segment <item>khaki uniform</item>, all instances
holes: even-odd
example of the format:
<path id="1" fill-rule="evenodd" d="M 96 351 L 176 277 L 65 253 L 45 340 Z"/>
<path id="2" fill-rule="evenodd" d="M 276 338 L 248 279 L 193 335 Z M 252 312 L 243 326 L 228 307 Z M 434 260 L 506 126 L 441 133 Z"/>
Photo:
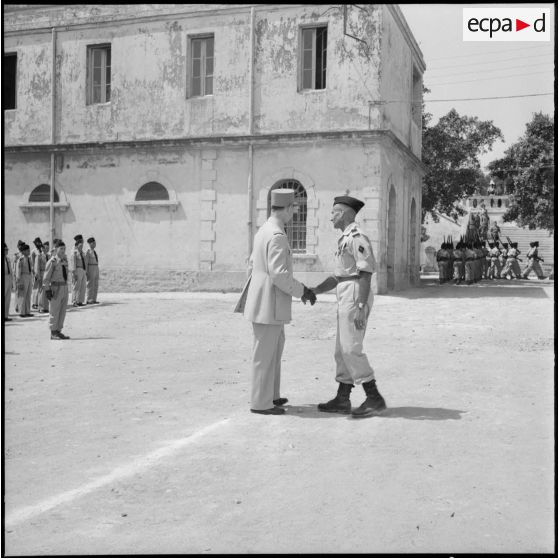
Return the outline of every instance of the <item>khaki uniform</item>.
<path id="1" fill-rule="evenodd" d="M 35 271 L 37 256 L 42 253 L 39 249 L 35 248 L 31 252 L 30 256 L 31 258 L 31 264 L 33 272 L 32 291 L 32 308 L 37 308 L 38 304 L 39 294 L 39 289 L 41 282 L 37 276 Z"/>
<path id="2" fill-rule="evenodd" d="M 544 278 L 544 274 L 539 262 L 538 253 L 538 247 L 531 247 L 527 253 L 526 256 L 528 260 L 528 264 L 524 269 L 522 275 L 523 278 L 527 278 L 531 271 L 534 271 L 539 279 Z"/>
<path id="3" fill-rule="evenodd" d="M 67 276 L 68 274 L 66 262 L 55 256 L 47 262 L 43 280 L 43 286 L 45 290 L 51 289 L 53 293 L 53 297 L 49 302 L 49 326 L 52 331 L 61 331 L 63 327 L 65 318 L 68 299 L 68 295 Z"/>
<path id="4" fill-rule="evenodd" d="M 47 257 L 45 253 L 39 252 L 35 258 L 34 268 L 35 284 L 38 284 L 37 291 L 37 305 L 40 310 L 48 310 L 48 300 L 46 296 L 43 284 L 44 273 L 46 268 Z"/>
<path id="5" fill-rule="evenodd" d="M 86 300 L 88 303 L 97 301 L 98 286 L 99 280 L 99 274 L 98 257 L 95 250 L 89 248 L 85 254 L 86 270 L 86 289 L 87 293 Z"/>
<path id="6" fill-rule="evenodd" d="M 499 259 L 500 251 L 497 247 L 492 247 L 489 252 L 489 267 L 487 275 L 489 279 L 499 278 L 501 270 L 500 265 Z"/>
<path id="7" fill-rule="evenodd" d="M 304 286 L 293 278 L 291 251 L 285 231 L 274 218 L 270 217 L 255 234 L 253 251 L 250 259 L 251 267 L 251 277 L 246 296 L 244 316 L 252 322 L 254 337 L 252 374 L 251 409 L 262 410 L 273 408 L 273 400 L 280 397 L 281 358 L 285 341 L 284 324 L 291 321 L 292 296 L 299 298 L 304 294 Z"/>
<path id="8" fill-rule="evenodd" d="M 501 272 L 501 277 L 506 277 L 509 275 L 512 277 L 518 278 L 521 276 L 521 272 L 517 258 L 520 252 L 514 248 L 510 248 L 507 253 L 507 259 L 506 264 L 504 268 Z"/>
<path id="9" fill-rule="evenodd" d="M 17 263 L 15 276 L 17 289 L 17 303 L 20 315 L 22 316 L 31 313 L 32 276 L 32 269 L 30 257 L 22 255 L 18 260 Z"/>
<path id="10" fill-rule="evenodd" d="M 8 257 L 4 257 L 3 274 L 4 305 L 4 318 L 9 318 L 9 312 L 11 299 L 11 295 L 13 284 L 13 272 L 12 268 L 11 263 Z"/>
<path id="11" fill-rule="evenodd" d="M 374 379 L 374 372 L 363 349 L 363 342 L 369 317 L 374 301 L 374 295 L 371 287 L 368 299 L 368 310 L 364 329 L 357 329 L 354 322 L 358 313 L 359 282 L 358 278 L 361 271 L 374 274 L 376 270 L 376 264 L 371 244 L 356 223 L 352 223 L 344 231 L 338 242 L 338 249 L 336 253 L 336 259 L 335 276 L 339 278 L 350 277 L 354 279 L 339 282 L 336 289 L 338 307 L 337 312 L 337 325 L 336 346 L 334 355 L 336 363 L 336 382 L 350 384 L 360 384 Z"/>
<path id="12" fill-rule="evenodd" d="M 465 280 L 467 284 L 471 284 L 474 280 L 474 266 L 475 252 L 471 249 L 467 248 L 464 250 L 465 262 Z"/>
<path id="13" fill-rule="evenodd" d="M 439 250 L 438 251 L 436 257 L 439 270 L 439 279 L 440 283 L 448 281 L 450 277 L 449 269 L 451 257 L 449 251 L 444 248 Z"/>
<path id="14" fill-rule="evenodd" d="M 459 283 L 465 279 L 465 270 L 464 253 L 462 249 L 455 249 L 453 252 L 453 264 L 454 274 L 453 272 L 455 282 Z"/>
<path id="15" fill-rule="evenodd" d="M 87 267 L 84 253 L 76 248 L 74 248 L 71 258 L 72 282 L 72 303 L 82 304 L 85 302 L 86 284 L 86 275 Z"/>

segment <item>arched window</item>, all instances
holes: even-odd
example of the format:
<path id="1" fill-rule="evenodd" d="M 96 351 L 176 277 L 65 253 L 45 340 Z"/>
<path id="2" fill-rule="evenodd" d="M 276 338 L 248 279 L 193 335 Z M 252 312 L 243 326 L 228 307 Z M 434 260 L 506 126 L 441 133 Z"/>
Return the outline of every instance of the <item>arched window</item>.
<path id="1" fill-rule="evenodd" d="M 268 195 L 268 216 L 270 215 L 271 209 L 271 191 L 276 189 L 285 188 L 293 189 L 295 192 L 295 200 L 294 204 L 295 208 L 293 218 L 287 225 L 286 230 L 289 242 L 293 253 L 306 253 L 306 247 L 307 209 L 307 192 L 299 181 L 292 179 L 286 179 L 276 182 L 270 189 Z"/>
<path id="2" fill-rule="evenodd" d="M 38 202 L 50 202 L 50 185 L 46 184 L 41 184 L 33 189 L 29 197 L 29 203 Z M 54 193 L 54 201 L 55 203 L 59 202 L 59 197 L 58 193 L 55 188 Z"/>
<path id="3" fill-rule="evenodd" d="M 136 194 L 135 201 L 148 201 L 169 200 L 169 194 L 166 188 L 161 184 L 157 182 L 148 182 L 139 188 Z"/>

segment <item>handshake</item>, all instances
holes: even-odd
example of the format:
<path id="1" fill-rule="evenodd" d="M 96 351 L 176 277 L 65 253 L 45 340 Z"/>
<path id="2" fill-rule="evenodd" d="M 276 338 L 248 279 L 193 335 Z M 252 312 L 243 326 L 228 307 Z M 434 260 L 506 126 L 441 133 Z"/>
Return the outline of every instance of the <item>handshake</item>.
<path id="1" fill-rule="evenodd" d="M 304 289 L 303 296 L 302 294 L 301 300 L 305 305 L 308 300 L 312 306 L 314 305 L 317 299 L 316 295 L 312 289 L 310 289 L 304 285 L 303 284 Z"/>

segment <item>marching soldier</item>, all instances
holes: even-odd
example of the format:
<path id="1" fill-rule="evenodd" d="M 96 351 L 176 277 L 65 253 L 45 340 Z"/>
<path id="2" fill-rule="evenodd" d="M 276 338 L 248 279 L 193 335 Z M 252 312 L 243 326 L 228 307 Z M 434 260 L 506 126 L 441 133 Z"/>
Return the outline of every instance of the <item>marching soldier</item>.
<path id="1" fill-rule="evenodd" d="M 500 268 L 500 272 L 498 276 L 498 278 L 502 278 L 502 270 L 504 270 L 506 266 L 507 258 L 508 247 L 508 243 L 505 243 L 501 242 L 500 254 L 499 258 Z"/>
<path id="2" fill-rule="evenodd" d="M 529 279 L 529 275 L 531 271 L 534 271 L 540 281 L 546 278 L 545 277 L 541 267 L 539 261 L 544 261 L 544 259 L 538 256 L 538 252 L 539 242 L 535 241 L 530 243 L 530 248 L 526 255 L 528 260 L 527 264 L 523 271 L 522 275 L 523 279 Z"/>
<path id="3" fill-rule="evenodd" d="M 87 281 L 86 286 L 87 293 L 86 300 L 86 304 L 98 304 L 97 297 L 99 277 L 98 257 L 95 250 L 96 246 L 96 240 L 92 237 L 87 240 L 89 247 L 85 255 L 86 267 L 86 277 Z"/>
<path id="4" fill-rule="evenodd" d="M 500 251 L 497 246 L 494 242 L 489 242 L 489 262 L 488 277 L 491 281 L 499 277 L 500 273 L 499 260 Z"/>
<path id="5" fill-rule="evenodd" d="M 9 321 L 13 320 L 9 317 L 10 304 L 11 300 L 11 294 L 13 286 L 13 272 L 10 260 L 8 256 L 9 249 L 6 243 L 4 243 L 4 256 L 3 277 L 4 299 L 4 321 Z"/>
<path id="6" fill-rule="evenodd" d="M 474 280 L 474 267 L 475 253 L 472 248 L 471 244 L 467 242 L 465 245 L 464 255 L 465 263 L 465 280 L 467 285 L 473 284 Z"/>
<path id="7" fill-rule="evenodd" d="M 444 241 L 441 246 L 436 255 L 436 259 L 438 264 L 439 272 L 439 284 L 443 284 L 449 280 L 449 275 L 450 255 L 448 249 L 448 243 Z"/>
<path id="8" fill-rule="evenodd" d="M 67 284 L 68 274 L 65 256 L 65 243 L 59 239 L 56 246 L 56 253 L 47 263 L 44 275 L 43 286 L 45 290 L 46 296 L 49 301 L 49 326 L 51 333 L 51 340 L 63 340 L 70 338 L 62 333 L 65 318 L 68 299 L 68 288 Z"/>
<path id="9" fill-rule="evenodd" d="M 487 244 L 486 240 L 481 242 L 481 249 L 483 254 L 482 263 L 482 278 L 487 280 L 488 276 L 488 271 L 490 264 L 490 260 L 489 249 L 487 248 Z"/>
<path id="10" fill-rule="evenodd" d="M 250 258 L 251 268 L 251 278 L 247 287 L 245 304 L 243 312 L 245 317 L 252 322 L 254 335 L 251 400 L 251 412 L 268 415 L 284 415 L 285 409 L 281 407 L 288 400 L 280 397 L 281 358 L 285 342 L 284 325 L 291 321 L 291 308 L 293 295 L 314 305 L 316 297 L 311 291 L 293 277 L 291 252 L 284 226 L 292 219 L 294 211 L 294 189 L 277 189 L 271 191 L 271 215 L 255 235 L 253 251 Z"/>
<path id="11" fill-rule="evenodd" d="M 475 250 L 474 248 L 475 253 L 476 269 L 476 281 L 474 282 L 479 282 L 482 278 L 483 262 L 484 258 L 484 254 L 482 250 L 482 245 L 480 241 L 477 241 L 475 245 Z"/>
<path id="12" fill-rule="evenodd" d="M 31 264 L 33 271 L 32 299 L 32 304 L 31 309 L 38 309 L 38 293 L 40 282 L 36 274 L 35 269 L 35 265 L 38 254 L 40 254 L 42 250 L 42 242 L 39 236 L 33 242 L 34 246 L 35 246 L 31 253 Z"/>
<path id="13" fill-rule="evenodd" d="M 33 268 L 36 284 L 38 284 L 37 293 L 37 306 L 39 313 L 44 313 L 48 312 L 48 300 L 45 293 L 43 285 L 44 272 L 45 272 L 47 260 L 47 247 L 42 244 L 35 258 L 34 268 Z"/>
<path id="14" fill-rule="evenodd" d="M 377 389 L 374 371 L 362 349 L 367 324 L 375 296 L 371 288 L 371 279 L 376 270 L 376 263 L 370 241 L 355 222 L 356 213 L 364 206 L 364 202 L 349 196 L 339 196 L 334 199 L 331 221 L 334 227 L 343 232 L 338 241 L 335 275 L 328 278 L 312 290 L 317 294 L 336 289 L 338 309 L 337 314 L 337 330 L 335 356 L 336 366 L 336 380 L 339 384 L 337 394 L 332 400 L 318 405 L 318 409 L 323 412 L 351 414 L 355 419 L 378 414 L 387 408 L 384 399 Z M 366 397 L 365 401 L 351 413 L 350 393 L 355 384 L 362 384 Z"/>
<path id="15" fill-rule="evenodd" d="M 507 259 L 505 268 L 502 270 L 501 275 L 502 278 L 511 279 L 518 279 L 521 277 L 521 273 L 518 261 L 519 250 L 517 249 L 518 243 L 514 242 L 515 243 L 511 243 L 507 253 Z"/>
<path id="16" fill-rule="evenodd" d="M 74 307 L 79 306 L 84 306 L 86 287 L 86 274 L 87 268 L 84 254 L 82 250 L 83 246 L 83 236 L 80 234 L 74 237 L 75 243 L 75 247 L 72 253 L 71 267 L 72 275 L 72 302 Z"/>
<path id="17" fill-rule="evenodd" d="M 20 249 L 22 254 L 17 263 L 15 276 L 17 291 L 19 313 L 20 317 L 30 317 L 34 315 L 30 313 L 31 305 L 32 277 L 32 269 L 29 251 L 30 251 L 30 247 L 26 244 L 23 244 Z"/>
<path id="18" fill-rule="evenodd" d="M 461 241 L 459 241 L 456 246 L 455 250 L 453 252 L 453 265 L 454 273 L 453 271 L 454 278 L 454 282 L 459 285 L 464 279 L 465 275 L 465 265 L 464 256 L 463 245 Z"/>

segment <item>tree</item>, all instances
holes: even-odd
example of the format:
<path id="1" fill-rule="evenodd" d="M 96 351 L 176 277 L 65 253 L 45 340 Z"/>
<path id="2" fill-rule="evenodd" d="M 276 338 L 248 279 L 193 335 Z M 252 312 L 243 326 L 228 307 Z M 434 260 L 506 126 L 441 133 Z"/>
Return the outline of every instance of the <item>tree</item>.
<path id="1" fill-rule="evenodd" d="M 434 221 L 438 221 L 436 213 L 443 213 L 455 219 L 465 213 L 459 203 L 463 198 L 471 195 L 476 191 L 482 191 L 489 183 L 481 170 L 478 156 L 491 150 L 494 142 L 498 139 L 504 140 L 500 129 L 493 125 L 492 121 L 481 121 L 476 117 L 460 116 L 455 109 L 451 109 L 435 126 L 429 126 L 432 114 L 423 112 L 423 129 L 422 160 L 426 167 L 426 173 L 423 180 L 422 207 L 422 218 L 424 222 L 425 213 L 430 212 Z"/>
<path id="2" fill-rule="evenodd" d="M 554 121 L 551 117 L 540 112 L 534 114 L 531 122 L 527 123 L 525 134 L 504 152 L 504 157 L 491 162 L 488 166 L 492 175 L 506 181 L 506 186 L 510 196 L 510 207 L 503 217 L 505 222 L 514 221 L 521 227 L 526 227 L 530 229 L 541 228 L 554 232 L 554 161 L 553 157 L 554 137 Z"/>

